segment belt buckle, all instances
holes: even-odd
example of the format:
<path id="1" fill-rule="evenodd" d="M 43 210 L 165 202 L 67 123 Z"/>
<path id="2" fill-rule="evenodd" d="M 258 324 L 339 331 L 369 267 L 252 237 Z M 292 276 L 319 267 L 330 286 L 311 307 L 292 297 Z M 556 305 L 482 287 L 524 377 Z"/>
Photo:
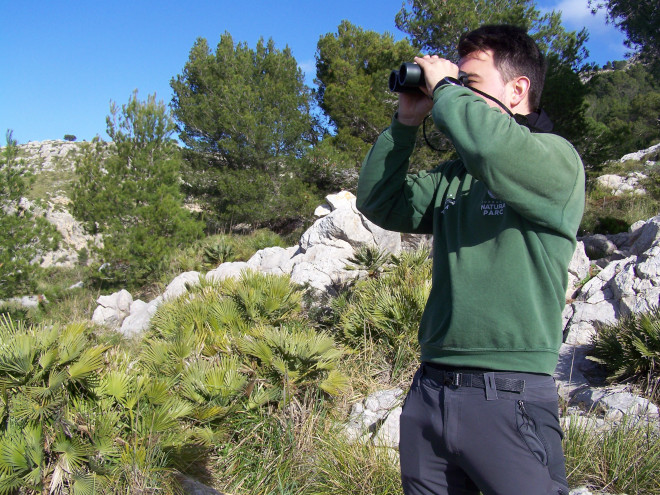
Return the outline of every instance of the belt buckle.
<path id="1" fill-rule="evenodd" d="M 461 383 L 461 373 L 450 371 L 452 372 L 445 372 L 444 381 L 444 385 L 448 386 L 452 386 L 459 387 Z"/>

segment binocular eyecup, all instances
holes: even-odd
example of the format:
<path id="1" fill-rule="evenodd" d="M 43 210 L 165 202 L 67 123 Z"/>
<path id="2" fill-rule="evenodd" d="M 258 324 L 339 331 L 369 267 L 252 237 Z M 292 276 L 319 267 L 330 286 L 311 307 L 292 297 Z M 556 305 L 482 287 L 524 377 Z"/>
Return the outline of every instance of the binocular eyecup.
<path id="1" fill-rule="evenodd" d="M 422 69 L 418 64 L 410 62 L 403 62 L 398 71 L 393 69 L 390 74 L 388 84 L 390 92 L 409 93 L 421 92 L 420 87 L 424 87 L 426 83 Z M 458 78 L 462 85 L 466 85 L 468 77 L 465 72 L 460 71 Z"/>

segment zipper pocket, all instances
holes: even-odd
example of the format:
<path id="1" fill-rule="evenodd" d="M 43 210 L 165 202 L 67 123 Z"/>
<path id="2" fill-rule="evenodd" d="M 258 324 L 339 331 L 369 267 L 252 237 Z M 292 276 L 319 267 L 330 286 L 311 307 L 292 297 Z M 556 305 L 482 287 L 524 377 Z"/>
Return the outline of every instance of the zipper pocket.
<path id="1" fill-rule="evenodd" d="M 518 400 L 517 403 L 516 420 L 518 432 L 530 451 L 536 458 L 540 462 L 544 465 L 547 465 L 548 458 L 545 444 L 539 436 L 537 432 L 536 423 L 533 418 L 529 415 L 522 400 Z"/>

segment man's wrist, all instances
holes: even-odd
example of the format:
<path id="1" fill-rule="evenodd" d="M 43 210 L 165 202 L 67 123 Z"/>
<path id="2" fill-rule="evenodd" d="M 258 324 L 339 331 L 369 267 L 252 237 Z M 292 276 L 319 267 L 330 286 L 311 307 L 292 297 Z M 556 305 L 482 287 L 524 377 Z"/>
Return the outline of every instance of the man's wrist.
<path id="1" fill-rule="evenodd" d="M 402 116 L 400 112 L 395 112 L 394 118 L 401 124 L 412 127 L 419 127 L 423 122 L 424 118 L 420 119 L 416 116 Z"/>
<path id="2" fill-rule="evenodd" d="M 449 85 L 459 86 L 463 86 L 463 84 L 459 79 L 449 76 L 442 78 L 433 88 L 433 94 L 438 88 Z"/>

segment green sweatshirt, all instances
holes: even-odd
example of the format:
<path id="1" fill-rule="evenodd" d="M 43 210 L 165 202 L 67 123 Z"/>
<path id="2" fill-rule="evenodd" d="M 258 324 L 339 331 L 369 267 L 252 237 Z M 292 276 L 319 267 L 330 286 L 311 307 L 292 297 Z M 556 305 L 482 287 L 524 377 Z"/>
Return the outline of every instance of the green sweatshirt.
<path id="1" fill-rule="evenodd" d="M 383 132 L 365 159 L 360 175 L 357 194 L 357 208 L 371 221 L 388 230 L 434 234 L 432 289 L 419 328 L 421 360 L 452 366 L 552 374 L 556 366 L 562 338 L 561 314 L 565 304 L 568 265 L 576 245 L 576 234 L 584 208 L 584 172 L 580 158 L 568 142 L 557 135 L 531 132 L 466 88 L 448 85 L 435 90 L 432 116 L 436 125 L 454 143 L 460 159 L 447 162 L 428 172 L 408 174 L 409 159 L 414 147 L 418 127 L 406 126 L 393 119 L 391 127 Z"/>

